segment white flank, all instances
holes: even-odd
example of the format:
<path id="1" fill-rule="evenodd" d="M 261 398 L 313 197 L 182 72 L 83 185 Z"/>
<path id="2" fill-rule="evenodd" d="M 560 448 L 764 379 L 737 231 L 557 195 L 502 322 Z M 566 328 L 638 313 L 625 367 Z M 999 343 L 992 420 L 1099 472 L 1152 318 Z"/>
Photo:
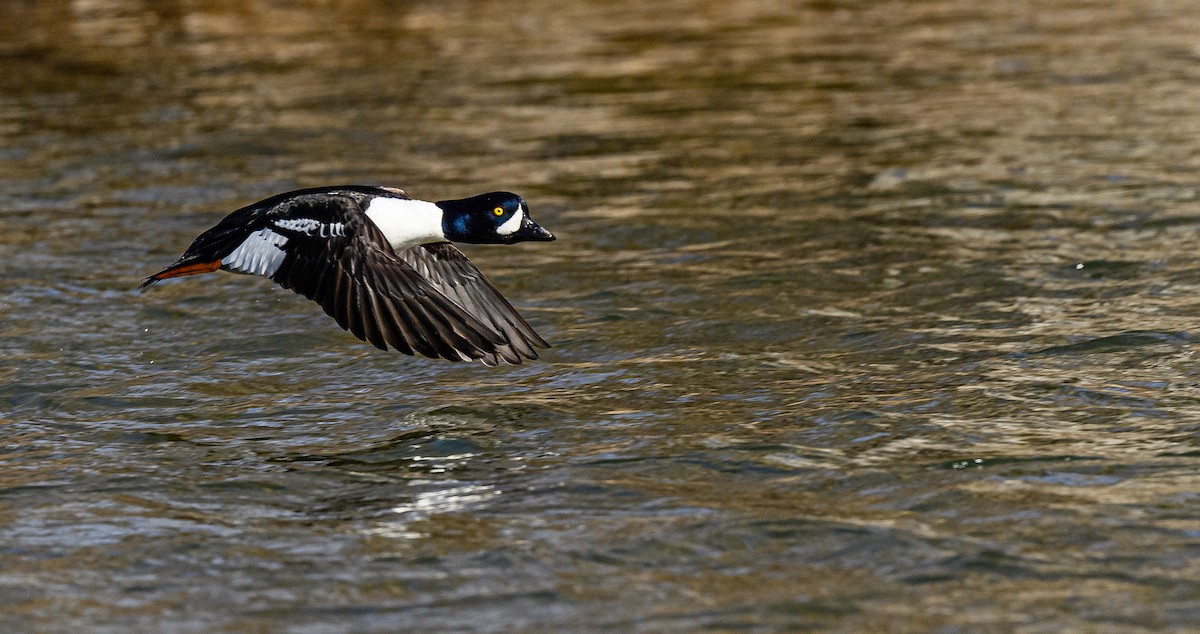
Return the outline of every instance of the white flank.
<path id="1" fill-rule="evenodd" d="M 319 237 L 344 237 L 345 229 L 342 223 L 326 224 L 311 218 L 287 218 L 274 221 L 274 225 L 280 228 L 305 234 L 310 236 L 315 235 Z"/>
<path id="2" fill-rule="evenodd" d="M 395 250 L 426 243 L 447 241 L 442 226 L 443 212 L 436 204 L 424 201 L 380 197 L 372 200 L 365 211 L 369 219 L 378 227 Z"/>
<path id="3" fill-rule="evenodd" d="M 520 229 L 524 216 L 524 208 L 518 208 L 518 211 L 508 220 L 496 228 L 497 234 L 505 236 L 513 234 Z"/>
<path id="4" fill-rule="evenodd" d="M 250 235 L 235 249 L 227 256 L 222 259 L 221 268 L 235 272 L 269 277 L 275 273 L 286 256 L 283 246 L 287 243 L 287 238 L 268 229 L 262 229 Z"/>

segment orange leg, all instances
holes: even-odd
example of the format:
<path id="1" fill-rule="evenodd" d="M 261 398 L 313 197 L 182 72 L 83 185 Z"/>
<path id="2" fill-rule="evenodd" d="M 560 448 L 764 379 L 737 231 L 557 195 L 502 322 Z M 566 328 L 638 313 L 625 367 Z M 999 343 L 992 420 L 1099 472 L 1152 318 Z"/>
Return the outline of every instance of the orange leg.
<path id="1" fill-rule="evenodd" d="M 220 260 L 209 262 L 204 262 L 192 263 L 173 268 L 169 268 L 153 276 L 158 279 L 165 279 L 184 276 L 207 273 L 218 270 L 221 264 Z"/>

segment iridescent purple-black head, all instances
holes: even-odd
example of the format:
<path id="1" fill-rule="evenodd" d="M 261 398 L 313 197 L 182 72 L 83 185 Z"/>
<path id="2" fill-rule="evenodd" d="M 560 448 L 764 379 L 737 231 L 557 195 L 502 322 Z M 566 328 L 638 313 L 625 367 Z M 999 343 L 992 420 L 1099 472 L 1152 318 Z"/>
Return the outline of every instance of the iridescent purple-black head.
<path id="1" fill-rule="evenodd" d="M 447 238 L 452 241 L 477 244 L 511 244 L 524 241 L 552 241 L 556 238 L 530 218 L 528 206 L 521 197 L 509 192 L 491 192 L 463 199 L 439 201 L 435 203 L 443 210 L 443 229 Z"/>

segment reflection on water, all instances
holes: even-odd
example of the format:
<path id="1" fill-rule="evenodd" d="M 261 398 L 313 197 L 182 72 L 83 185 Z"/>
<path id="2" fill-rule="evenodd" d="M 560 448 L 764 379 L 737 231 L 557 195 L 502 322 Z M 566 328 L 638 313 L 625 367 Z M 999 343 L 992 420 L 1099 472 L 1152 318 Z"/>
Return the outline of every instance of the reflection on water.
<path id="1" fill-rule="evenodd" d="M 310 3 L 82 1 L 6 4 L 0 32 L 0 374 L 1 601 L 8 629 L 392 631 L 611 629 L 1022 629 L 1186 628 L 1198 620 L 1196 422 L 1200 417 L 1192 326 L 1199 309 L 1195 17 L 1185 3 L 982 5 L 966 2 L 572 2 Z M 348 182 L 387 183 L 429 199 L 503 188 L 521 192 L 559 242 L 469 252 L 555 347 L 537 364 L 490 370 L 381 353 L 339 331 L 316 307 L 259 279 L 222 275 L 131 293 L 137 282 L 229 210 L 286 188 Z"/>

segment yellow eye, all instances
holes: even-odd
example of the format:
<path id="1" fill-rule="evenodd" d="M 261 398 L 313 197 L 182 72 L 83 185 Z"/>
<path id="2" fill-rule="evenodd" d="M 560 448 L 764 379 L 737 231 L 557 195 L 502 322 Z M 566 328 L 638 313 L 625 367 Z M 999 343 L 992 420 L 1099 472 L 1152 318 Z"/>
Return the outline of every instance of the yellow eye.
<path id="1" fill-rule="evenodd" d="M 493 209 L 493 214 L 497 216 L 501 216 L 505 213 L 502 207 L 497 207 Z"/>

